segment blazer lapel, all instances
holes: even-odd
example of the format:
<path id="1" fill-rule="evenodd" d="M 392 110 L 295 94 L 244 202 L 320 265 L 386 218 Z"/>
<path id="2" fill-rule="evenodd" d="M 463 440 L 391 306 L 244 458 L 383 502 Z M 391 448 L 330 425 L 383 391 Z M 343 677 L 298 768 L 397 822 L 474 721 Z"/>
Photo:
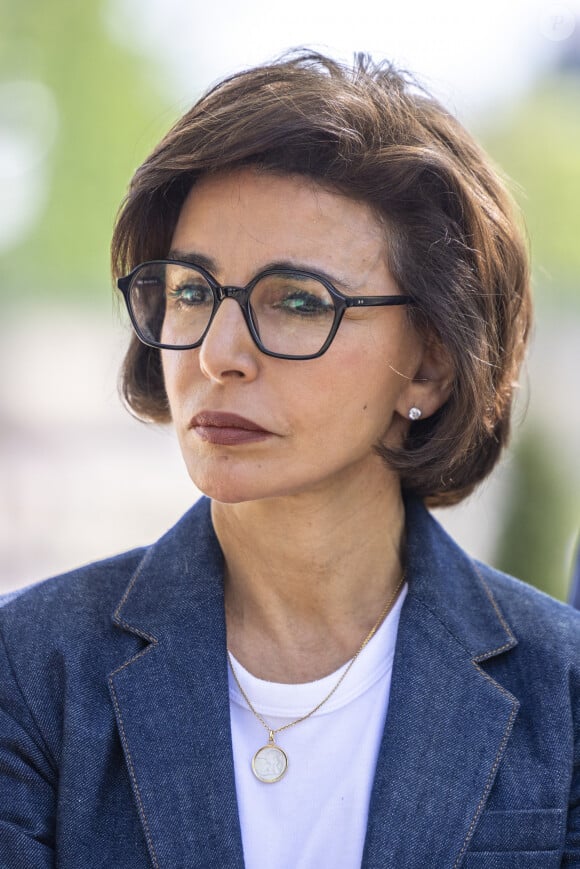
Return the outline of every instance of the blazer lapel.
<path id="1" fill-rule="evenodd" d="M 372 793 L 363 864 L 364 869 L 387 869 L 459 866 L 489 794 L 517 714 L 518 700 L 483 671 L 480 662 L 508 651 L 517 643 L 472 562 L 459 550 L 419 504 L 408 504 L 408 568 L 409 592 L 402 608 L 393 671 L 388 714 Z"/>
<path id="2" fill-rule="evenodd" d="M 157 544 L 148 551 L 113 617 L 119 627 L 143 639 L 143 649 L 110 674 L 109 686 L 135 798 L 154 867 L 164 868 L 221 866 L 225 869 L 243 869 L 243 855 L 235 792 L 227 683 L 226 642 L 222 587 L 223 561 L 211 524 L 209 502 L 202 500 Z"/>

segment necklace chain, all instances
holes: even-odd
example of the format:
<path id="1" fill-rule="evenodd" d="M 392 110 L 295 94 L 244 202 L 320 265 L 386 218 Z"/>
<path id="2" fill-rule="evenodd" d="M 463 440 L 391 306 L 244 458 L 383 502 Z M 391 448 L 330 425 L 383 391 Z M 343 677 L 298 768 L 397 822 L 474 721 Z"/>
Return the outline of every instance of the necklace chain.
<path id="1" fill-rule="evenodd" d="M 393 605 L 403 584 L 405 576 L 404 571 L 395 590 L 370 631 L 365 637 L 336 683 L 329 692 L 315 707 L 305 714 L 294 720 L 277 728 L 271 728 L 254 706 L 242 686 L 234 667 L 232 655 L 229 649 L 227 651 L 229 663 L 233 677 L 240 692 L 250 710 L 256 718 L 269 733 L 269 742 L 273 744 L 275 735 L 296 725 L 308 719 L 326 704 L 339 688 L 359 656 L 382 624 Z"/>

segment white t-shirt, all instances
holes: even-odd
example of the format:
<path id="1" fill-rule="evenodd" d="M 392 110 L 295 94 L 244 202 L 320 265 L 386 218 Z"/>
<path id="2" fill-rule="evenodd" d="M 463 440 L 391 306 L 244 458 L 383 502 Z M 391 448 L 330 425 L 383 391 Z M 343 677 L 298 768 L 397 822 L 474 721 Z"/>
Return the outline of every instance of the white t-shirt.
<path id="1" fill-rule="evenodd" d="M 288 755 L 288 769 L 283 778 L 274 783 L 263 783 L 254 776 L 250 765 L 255 752 L 268 742 L 268 733 L 248 708 L 229 672 L 229 690 L 236 786 L 246 869 L 359 869 L 362 859 L 371 789 L 388 705 L 393 660 L 400 612 L 407 590 L 405 584 L 395 605 L 373 638 L 361 653 L 337 691 L 323 707 L 309 719 L 277 735 L 276 742 Z M 337 682 L 346 665 L 325 678 L 306 684 L 279 684 L 256 679 L 233 658 L 239 681 L 256 709 L 273 728 L 298 718 L 318 704 Z"/>

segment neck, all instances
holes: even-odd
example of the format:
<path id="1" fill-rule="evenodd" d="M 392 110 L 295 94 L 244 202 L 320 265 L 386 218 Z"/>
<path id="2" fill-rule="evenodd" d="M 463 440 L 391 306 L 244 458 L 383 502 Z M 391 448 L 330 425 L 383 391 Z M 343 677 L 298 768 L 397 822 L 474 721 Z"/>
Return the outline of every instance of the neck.
<path id="1" fill-rule="evenodd" d="M 244 667 L 260 678 L 281 682 L 304 682 L 325 676 L 351 658 L 401 582 L 403 558 L 404 511 L 399 487 L 384 477 L 365 487 L 358 487 L 358 498 L 343 492 L 340 497 L 329 499 L 328 494 L 314 493 L 235 504 L 212 503 L 213 522 L 226 562 L 225 592 L 228 646 Z"/>

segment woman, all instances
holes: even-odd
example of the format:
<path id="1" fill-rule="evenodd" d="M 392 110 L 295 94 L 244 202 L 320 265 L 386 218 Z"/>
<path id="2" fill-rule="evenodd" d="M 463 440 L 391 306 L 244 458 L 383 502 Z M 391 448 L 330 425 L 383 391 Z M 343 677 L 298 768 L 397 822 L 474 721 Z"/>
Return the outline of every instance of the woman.
<path id="1" fill-rule="evenodd" d="M 136 173 L 115 228 L 112 263 L 136 331 L 123 370 L 123 396 L 136 415 L 174 423 L 191 480 L 207 495 L 158 543 L 42 584 L 3 607 L 0 624 L 4 643 L 0 680 L 0 858 L 3 866 L 116 867 L 548 867 L 580 864 L 580 779 L 577 768 L 579 621 L 574 611 L 472 560 L 449 539 L 424 508 L 461 501 L 492 470 L 508 437 L 512 395 L 529 328 L 530 306 L 526 251 L 506 190 L 475 142 L 445 110 L 395 69 L 359 58 L 351 71 L 319 55 L 302 54 L 222 81 L 182 118 Z"/>

